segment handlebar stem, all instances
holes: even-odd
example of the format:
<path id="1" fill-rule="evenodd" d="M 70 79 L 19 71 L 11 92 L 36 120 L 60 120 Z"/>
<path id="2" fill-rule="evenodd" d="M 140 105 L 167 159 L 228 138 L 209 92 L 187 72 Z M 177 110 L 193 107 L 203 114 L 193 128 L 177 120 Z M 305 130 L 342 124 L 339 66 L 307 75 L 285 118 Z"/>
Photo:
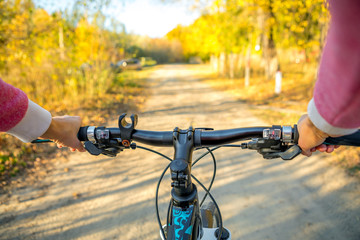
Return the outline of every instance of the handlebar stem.
<path id="1" fill-rule="evenodd" d="M 194 131 L 191 126 L 188 130 L 180 130 L 179 128 L 175 128 L 173 132 L 174 159 L 170 166 L 171 175 L 172 181 L 172 196 L 176 203 L 181 204 L 181 202 L 189 202 L 190 198 L 194 198 L 194 191 L 196 191 L 193 186 L 191 178 L 191 171 L 192 155 L 194 148 Z"/>
<path id="2" fill-rule="evenodd" d="M 179 211 L 183 212 L 193 208 L 192 213 L 187 219 L 188 225 L 193 227 L 191 234 L 190 233 L 189 239 L 198 239 L 199 233 L 203 232 L 201 222 L 195 213 L 201 212 L 200 211 L 197 188 L 192 182 L 191 174 L 192 156 L 194 148 L 194 130 L 191 126 L 188 130 L 180 130 L 179 128 L 175 128 L 173 132 L 174 160 L 171 162 L 170 167 L 172 183 L 172 188 L 171 192 L 172 198 L 170 206 L 170 213 L 168 216 L 168 226 L 170 222 L 174 229 L 181 229 L 181 225 L 184 223 L 182 218 L 179 223 L 178 221 L 179 217 L 174 214 Z M 174 239 L 174 230 L 169 232 L 168 239 Z"/>

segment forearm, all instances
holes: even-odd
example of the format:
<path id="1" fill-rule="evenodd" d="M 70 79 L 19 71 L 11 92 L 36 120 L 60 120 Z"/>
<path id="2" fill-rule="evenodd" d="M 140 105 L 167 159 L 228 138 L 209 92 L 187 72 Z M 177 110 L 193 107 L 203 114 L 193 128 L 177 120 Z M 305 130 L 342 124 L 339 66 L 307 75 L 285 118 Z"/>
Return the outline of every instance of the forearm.
<path id="1" fill-rule="evenodd" d="M 18 138 L 24 142 L 30 142 L 44 134 L 48 129 L 51 123 L 52 119 L 50 112 L 49 112 L 30 100 L 29 99 L 27 111 L 22 119 L 18 124 L 6 132 Z"/>
<path id="2" fill-rule="evenodd" d="M 77 137 L 77 133 L 81 125 L 81 118 L 72 116 L 52 117 L 49 111 L 46 110 L 28 99 L 25 93 L 19 89 L 7 83 L 0 79 L 0 131 L 8 133 L 16 137 L 24 142 L 29 142 L 40 137 L 50 139 L 56 143 L 60 147 L 64 146 L 69 147 L 71 150 L 86 151 Z"/>
<path id="3" fill-rule="evenodd" d="M 319 112 L 316 106 L 314 99 L 313 99 L 309 102 L 308 107 L 308 114 L 312 124 L 314 128 L 315 127 L 319 130 L 329 135 L 330 136 L 339 136 L 351 134 L 357 131 L 358 130 L 357 126 L 356 128 L 348 128 L 338 127 L 334 125 L 329 123 Z M 356 114 L 358 113 L 353 113 Z"/>
<path id="4" fill-rule="evenodd" d="M 309 104 L 308 109 L 309 117 L 316 127 L 325 132 L 331 135 L 344 135 L 353 133 L 360 125 L 360 33 L 359 29 L 360 19 L 360 1 L 356 0 L 345 0 L 341 1 L 335 0 L 330 0 L 331 21 L 326 43 L 323 52 L 319 70 L 318 79 L 315 86 L 313 99 Z"/>
<path id="5" fill-rule="evenodd" d="M 28 100 L 27 96 L 24 92 L 17 88 L 7 83 L 0 79 L 0 132 L 6 132 L 16 126 L 24 117 L 27 111 L 28 107 Z"/>
<path id="6" fill-rule="evenodd" d="M 335 146 L 322 144 L 328 136 L 340 136 L 355 133 L 360 126 L 360 32 L 358 29 L 360 22 L 360 1 L 356 0 L 329 0 L 331 18 L 330 27 L 327 38 L 327 42 L 323 50 L 318 76 L 314 91 L 313 99 L 309 102 L 308 109 L 308 114 L 301 117 L 298 123 L 299 137 L 298 143 L 302 150 L 304 155 L 310 156 L 312 152 L 317 150 L 330 153 L 334 150 Z"/>

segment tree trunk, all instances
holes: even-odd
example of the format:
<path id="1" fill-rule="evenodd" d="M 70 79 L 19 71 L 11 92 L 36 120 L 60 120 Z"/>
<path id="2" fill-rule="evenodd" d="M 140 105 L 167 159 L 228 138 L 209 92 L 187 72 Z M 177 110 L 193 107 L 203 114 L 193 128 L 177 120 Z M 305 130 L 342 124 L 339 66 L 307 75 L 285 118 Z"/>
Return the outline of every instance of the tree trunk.
<path id="1" fill-rule="evenodd" d="M 250 84 L 250 73 L 251 65 L 250 67 L 251 61 L 251 44 L 249 44 L 246 55 L 245 66 L 245 87 L 248 87 Z"/>
<path id="2" fill-rule="evenodd" d="M 59 28 L 59 41 L 60 55 L 60 59 L 63 60 L 64 60 L 65 56 L 64 51 L 64 43 L 63 30 L 63 26 L 61 22 L 60 21 Z"/>
<path id="3" fill-rule="evenodd" d="M 229 75 L 230 79 L 233 79 L 235 74 L 235 66 L 236 54 L 232 53 L 228 55 L 229 63 Z"/>
<path id="4" fill-rule="evenodd" d="M 59 21 L 58 19 L 59 25 L 59 45 L 60 59 L 63 60 L 65 59 L 65 51 L 64 42 L 63 25 L 61 13 L 58 13 L 58 15 Z"/>
<path id="5" fill-rule="evenodd" d="M 219 70 L 218 57 L 214 55 L 211 55 L 210 60 L 210 62 L 214 72 L 219 73 Z"/>
<path id="6" fill-rule="evenodd" d="M 273 79 L 277 70 L 278 66 L 276 47 L 274 39 L 274 29 L 273 24 L 270 24 L 268 32 L 269 33 L 265 35 L 264 40 L 264 56 L 266 61 L 265 68 L 265 72 L 267 80 L 269 80 Z M 268 11 L 268 18 L 270 18 L 275 19 L 275 15 L 273 11 L 273 0 L 269 0 Z"/>
<path id="7" fill-rule="evenodd" d="M 226 69 L 225 70 L 226 62 L 226 55 L 223 51 L 220 55 L 219 60 L 219 70 L 220 76 L 224 77 L 226 72 L 225 73 Z"/>
<path id="8" fill-rule="evenodd" d="M 238 77 L 242 77 L 243 76 L 242 73 L 243 66 L 244 56 L 241 54 L 237 54 L 236 70 Z"/>

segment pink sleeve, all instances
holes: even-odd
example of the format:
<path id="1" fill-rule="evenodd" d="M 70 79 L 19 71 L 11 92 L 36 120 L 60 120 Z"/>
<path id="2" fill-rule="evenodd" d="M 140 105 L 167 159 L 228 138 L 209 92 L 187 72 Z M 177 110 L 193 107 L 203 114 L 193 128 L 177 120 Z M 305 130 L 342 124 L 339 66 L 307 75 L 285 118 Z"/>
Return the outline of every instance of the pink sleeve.
<path id="1" fill-rule="evenodd" d="M 28 99 L 26 94 L 21 90 L 16 88 L 0 79 L 0 131 L 5 132 L 9 130 L 18 124 L 22 120 L 26 113 L 28 106 Z"/>
<path id="2" fill-rule="evenodd" d="M 330 134 L 336 134 L 349 133 L 360 127 L 360 26 L 360 1 L 356 0 L 329 0 L 331 17 L 331 23 L 327 38 L 327 42 L 324 48 L 319 70 L 318 79 L 315 87 L 313 100 L 309 105 L 308 110 L 310 118 L 318 128 Z"/>

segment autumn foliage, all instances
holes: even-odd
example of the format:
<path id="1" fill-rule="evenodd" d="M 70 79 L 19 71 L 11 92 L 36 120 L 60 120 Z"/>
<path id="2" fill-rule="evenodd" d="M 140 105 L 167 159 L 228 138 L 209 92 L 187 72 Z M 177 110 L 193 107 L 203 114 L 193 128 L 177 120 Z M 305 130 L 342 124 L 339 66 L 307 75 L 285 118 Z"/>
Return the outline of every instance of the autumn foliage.
<path id="1" fill-rule="evenodd" d="M 182 43 L 185 57 L 199 56 L 204 60 L 210 60 L 220 75 L 229 77 L 244 76 L 248 63 L 253 60 L 262 67 L 264 76 L 268 79 L 274 78 L 274 73 L 287 61 L 297 62 L 305 61 L 310 62 L 318 61 L 322 48 L 328 27 L 329 17 L 327 6 L 323 0 L 312 1 L 308 0 L 295 1 L 286 0 L 215 0 L 204 10 L 202 16 L 189 26 L 178 26 L 166 35 L 170 39 L 175 39 Z"/>

